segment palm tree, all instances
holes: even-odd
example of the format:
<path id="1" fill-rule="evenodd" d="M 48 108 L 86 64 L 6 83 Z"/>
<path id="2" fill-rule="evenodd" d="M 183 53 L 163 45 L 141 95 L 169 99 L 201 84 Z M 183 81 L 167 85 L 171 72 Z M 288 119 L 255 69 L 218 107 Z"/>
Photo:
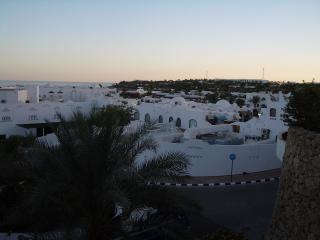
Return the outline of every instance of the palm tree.
<path id="1" fill-rule="evenodd" d="M 188 160 L 184 154 L 173 152 L 157 155 L 147 161 L 138 163 L 138 156 L 145 151 L 156 151 L 157 144 L 148 133 L 148 126 L 143 125 L 133 131 L 126 126 L 130 121 L 130 112 L 120 107 L 111 106 L 104 109 L 93 108 L 90 114 L 86 115 L 79 112 L 74 113 L 72 119 L 68 121 L 60 115 L 60 124 L 54 131 L 59 144 L 53 146 L 43 142 L 39 143 L 30 154 L 30 169 L 29 173 L 30 181 L 29 187 L 26 191 L 26 198 L 16 213 L 23 213 L 23 220 L 33 224 L 32 232 L 64 232 L 66 238 L 74 239 L 75 234 L 80 234 L 85 239 L 110 239 L 123 231 L 123 226 L 128 220 L 134 211 L 151 207 L 164 216 L 169 216 L 180 213 L 185 207 L 184 202 L 179 199 L 172 189 L 150 184 L 161 179 L 181 179 L 188 174 L 187 168 L 189 164 Z M 22 218 L 21 214 L 17 214 L 14 219 L 18 216 Z"/>

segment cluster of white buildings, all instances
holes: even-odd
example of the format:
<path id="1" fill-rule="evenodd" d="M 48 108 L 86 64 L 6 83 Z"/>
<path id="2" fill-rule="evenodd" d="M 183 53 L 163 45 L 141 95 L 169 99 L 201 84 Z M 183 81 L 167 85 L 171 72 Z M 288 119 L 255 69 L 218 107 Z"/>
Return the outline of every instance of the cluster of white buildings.
<path id="1" fill-rule="evenodd" d="M 77 111 L 88 113 L 92 106 L 101 107 L 109 105 L 127 105 L 134 109 L 132 124 L 141 124 L 145 122 L 155 122 L 156 129 L 150 132 L 159 143 L 159 152 L 174 151 L 180 151 L 186 153 L 192 162 L 192 166 L 190 170 L 191 175 L 199 176 L 225 175 L 230 173 L 230 154 L 236 156 L 234 163 L 234 173 L 253 172 L 267 170 L 280 167 L 282 163 L 276 155 L 280 150 L 276 150 L 276 140 L 278 135 L 288 129 L 283 120 L 283 114 L 289 96 L 281 93 L 276 94 L 268 93 L 232 93 L 245 98 L 245 105 L 241 108 L 235 103 L 231 104 L 225 100 L 219 100 L 216 104 L 195 102 L 186 100 L 182 95 L 177 95 L 171 99 L 165 98 L 160 95 L 156 98 L 146 97 L 139 99 L 124 99 L 120 97 L 116 89 L 99 87 L 63 86 L 41 86 L 32 85 L 23 87 L 0 87 L 0 139 L 6 138 L 11 135 L 24 135 L 30 133 L 40 137 L 51 133 L 48 123 L 54 123 L 59 121 L 58 112 L 67 118 Z M 257 109 L 258 117 L 253 117 L 247 121 L 243 121 L 242 114 L 252 113 L 253 109 Z M 143 161 L 154 153 L 146 152 L 139 157 Z M 252 99 L 258 95 L 259 102 L 253 103 Z"/>
<path id="2" fill-rule="evenodd" d="M 242 122 L 234 123 L 232 124 L 239 127 L 240 133 L 247 134 L 252 136 L 256 136 L 263 135 L 268 133 L 270 139 L 276 139 L 277 135 L 281 132 L 287 130 L 287 127 L 283 120 L 284 120 L 284 112 L 289 99 L 290 94 L 284 94 L 280 92 L 276 94 L 261 92 L 263 93 L 247 93 L 245 97 L 245 101 L 246 105 L 242 109 L 249 109 L 257 108 L 258 112 L 259 118 L 253 118 L 246 122 Z M 256 105 L 251 101 L 255 97 L 259 97 L 259 101 Z"/>
<path id="3" fill-rule="evenodd" d="M 280 93 L 276 94 L 268 93 L 253 93 L 245 94 L 245 105 L 241 108 L 236 104 L 231 104 L 225 100 L 220 100 L 215 104 L 187 101 L 181 97 L 176 97 L 172 99 L 160 99 L 144 98 L 144 102 L 139 102 L 135 108 L 136 112 L 134 117 L 136 121 L 145 122 L 155 122 L 159 130 L 152 133 L 159 143 L 159 148 L 158 153 L 169 151 L 180 151 L 187 154 L 192 163 L 190 171 L 191 175 L 196 176 L 223 175 L 230 174 L 231 161 L 229 155 L 235 156 L 233 173 L 240 174 L 246 172 L 254 172 L 274 169 L 281 167 L 281 162 L 277 154 L 277 139 L 279 134 L 287 130 L 287 126 L 283 121 L 283 116 L 289 95 Z M 258 117 L 252 117 L 247 121 L 241 121 L 241 114 L 246 113 L 252 113 L 253 109 L 257 109 Z M 147 152 L 141 157 L 141 161 L 150 157 L 153 153 Z M 252 98 L 258 96 L 259 100 L 257 103 L 253 103 Z"/>
<path id="4" fill-rule="evenodd" d="M 151 121 L 159 123 L 169 123 L 177 127 L 184 129 L 200 127 L 201 128 L 211 126 L 213 122 L 235 121 L 239 120 L 239 113 L 240 108 L 235 104 L 231 104 L 225 100 L 221 100 L 214 104 L 206 104 L 188 101 L 181 97 L 176 97 L 172 99 L 163 99 L 160 101 L 145 101 L 137 104 L 136 108 L 135 120 Z"/>
<path id="5" fill-rule="evenodd" d="M 107 88 L 78 87 L 66 86 L 47 86 L 29 85 L 31 86 L 19 87 L 0 87 L 0 140 L 11 135 L 17 135 L 34 134 L 37 136 L 42 136 L 50 132 L 47 123 L 53 123 L 59 121 L 58 114 L 59 113 L 68 118 L 70 116 L 76 111 L 89 112 L 92 106 L 101 107 L 111 104 L 117 105 L 122 104 L 117 96 L 116 90 Z"/>

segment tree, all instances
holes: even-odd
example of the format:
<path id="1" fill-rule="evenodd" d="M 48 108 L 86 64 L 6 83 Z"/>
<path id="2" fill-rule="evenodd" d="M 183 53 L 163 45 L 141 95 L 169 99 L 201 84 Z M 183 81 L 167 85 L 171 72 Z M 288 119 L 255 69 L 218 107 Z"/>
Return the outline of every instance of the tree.
<path id="1" fill-rule="evenodd" d="M 6 218 L 10 213 L 10 209 L 18 202 L 22 194 L 23 188 L 21 182 L 25 180 L 25 176 L 23 174 L 16 166 L 24 163 L 25 161 L 24 152 L 25 154 L 26 149 L 33 145 L 34 137 L 30 136 L 11 136 L 6 139 L 0 140 L 0 205 L 0 227 L 5 222 Z"/>
<path id="2" fill-rule="evenodd" d="M 25 151 L 34 144 L 34 137 L 29 135 L 24 137 L 22 136 L 11 136 L 6 139 L 0 140 L 0 173 L 1 171 L 0 180 L 0 186 L 5 185 L 12 185 L 17 184 L 24 179 L 20 172 L 16 171 L 19 170 L 15 168 L 15 165 L 23 163 L 25 160 Z"/>
<path id="3" fill-rule="evenodd" d="M 245 104 L 245 100 L 241 98 L 237 98 L 236 101 L 236 103 L 240 108 L 244 106 Z"/>
<path id="4" fill-rule="evenodd" d="M 216 103 L 218 100 L 218 94 L 214 93 L 210 94 L 206 94 L 205 98 L 208 102 L 212 103 Z"/>
<path id="5" fill-rule="evenodd" d="M 254 108 L 256 108 L 258 103 L 260 102 L 260 97 L 258 96 L 253 96 L 251 100 L 254 105 Z"/>
<path id="6" fill-rule="evenodd" d="M 302 86 L 298 87 L 293 91 L 286 109 L 286 121 L 292 126 L 300 126 L 306 129 L 318 132 L 320 132 L 320 85 L 312 83 L 310 84 L 303 84 Z"/>
<path id="7" fill-rule="evenodd" d="M 158 155 L 147 161 L 138 163 L 138 155 L 147 150 L 154 151 L 158 148 L 156 142 L 148 135 L 148 126 L 142 126 L 134 131 L 126 126 L 130 120 L 130 113 L 125 109 L 113 106 L 100 110 L 94 109 L 87 116 L 79 112 L 75 113 L 70 122 L 60 116 L 61 123 L 54 131 L 60 144 L 53 146 L 41 141 L 30 155 L 30 168 L 29 175 L 31 182 L 27 192 L 25 201 L 21 203 L 14 219 L 21 218 L 33 224 L 33 232 L 63 231 L 72 240 L 78 229 L 84 239 L 110 239 L 121 233 L 123 225 L 134 211 L 153 207 L 160 215 L 169 217 L 173 214 L 179 214 L 184 208 L 184 201 L 178 201 L 177 195 L 170 189 L 160 186 L 148 184 L 163 179 L 180 179 L 187 174 L 188 160 L 183 153 L 173 152 Z"/>

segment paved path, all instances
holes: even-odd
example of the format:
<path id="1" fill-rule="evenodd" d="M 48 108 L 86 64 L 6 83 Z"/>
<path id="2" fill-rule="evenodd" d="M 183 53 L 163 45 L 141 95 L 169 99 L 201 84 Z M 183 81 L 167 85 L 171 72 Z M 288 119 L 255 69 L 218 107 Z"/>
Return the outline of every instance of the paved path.
<path id="1" fill-rule="evenodd" d="M 222 225 L 237 231 L 243 230 L 246 233 L 250 240 L 262 240 L 268 228 L 271 218 L 276 196 L 278 185 L 278 181 L 260 184 L 244 185 L 238 185 L 231 187 L 205 188 L 203 187 L 181 188 L 176 188 L 177 191 L 196 202 L 203 208 L 202 213 L 203 217 L 211 220 L 217 224 Z"/>

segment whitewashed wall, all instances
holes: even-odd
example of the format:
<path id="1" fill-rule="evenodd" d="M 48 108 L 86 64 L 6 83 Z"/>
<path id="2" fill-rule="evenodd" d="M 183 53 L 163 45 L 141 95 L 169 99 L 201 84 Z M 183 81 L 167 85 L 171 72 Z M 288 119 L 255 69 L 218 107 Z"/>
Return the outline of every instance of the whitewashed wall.
<path id="1" fill-rule="evenodd" d="M 22 89 L 13 89 L 7 90 L 1 89 L 0 92 L 0 101 L 4 100 L 7 103 L 15 104 L 16 103 L 22 102 L 26 102 L 28 94 L 28 93 L 26 90 Z M 3 104 L 2 102 L 1 104 Z"/>
<path id="2" fill-rule="evenodd" d="M 163 117 L 164 123 L 168 123 L 171 116 L 174 120 L 173 123 L 175 124 L 177 119 L 180 118 L 181 120 L 181 128 L 185 129 L 189 128 L 189 120 L 194 118 L 197 122 L 197 126 L 212 126 L 206 120 L 206 114 L 203 110 L 199 109 L 190 109 L 183 106 L 177 105 L 159 104 L 147 103 L 143 103 L 135 108 L 139 110 L 140 118 L 143 122 L 146 114 L 148 113 L 153 121 L 158 121 L 159 116 L 162 115 Z"/>
<path id="3" fill-rule="evenodd" d="M 180 143 L 175 143 L 161 142 L 159 145 L 158 153 L 161 153 L 169 151 L 177 151 L 185 153 L 189 158 L 192 164 L 190 168 L 190 175 L 195 176 L 218 176 L 230 174 L 231 166 L 231 161 L 228 156 L 232 153 L 236 155 L 236 160 L 234 160 L 233 174 L 237 174 L 262 171 L 273 169 L 281 167 L 281 163 L 276 156 L 276 144 L 258 144 L 236 145 L 210 145 L 207 143 L 200 140 L 190 140 L 182 144 Z M 147 152 L 140 156 L 140 161 L 144 161 L 150 158 L 154 154 L 150 152 Z"/>
<path id="4" fill-rule="evenodd" d="M 56 114 L 60 113 L 67 118 L 71 116 L 73 112 L 78 111 L 78 110 L 85 113 L 89 111 L 92 106 L 92 102 L 76 103 L 71 102 L 63 103 L 58 103 L 48 102 L 39 104 L 35 103 L 13 104 L 4 104 L 0 105 L 0 135 L 24 135 L 28 132 L 27 129 L 17 126 L 17 124 L 30 124 L 50 122 L 55 122 L 58 120 Z M 4 117 L 9 118 L 10 116 L 10 120 L 4 120 Z M 32 118 L 31 116 L 36 116 L 36 118 Z"/>

